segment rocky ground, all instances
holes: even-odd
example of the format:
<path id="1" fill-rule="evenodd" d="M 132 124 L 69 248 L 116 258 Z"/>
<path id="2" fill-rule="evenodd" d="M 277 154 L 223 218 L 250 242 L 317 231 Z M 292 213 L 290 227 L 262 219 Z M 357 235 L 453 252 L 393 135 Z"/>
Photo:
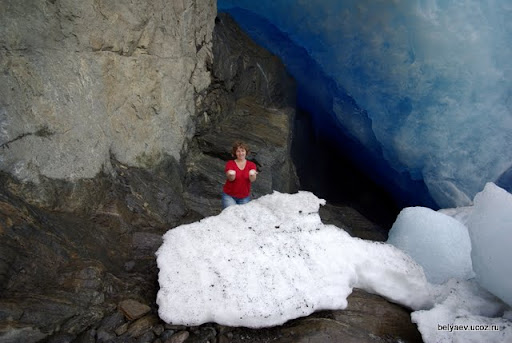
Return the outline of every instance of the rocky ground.
<path id="1" fill-rule="evenodd" d="M 130 299 L 119 303 L 118 310 L 97 323 L 91 328 L 77 337 L 67 334 L 58 334 L 50 338 L 46 342 L 66 342 L 85 343 L 102 342 L 173 343 L 189 342 L 194 343 L 237 343 L 242 342 L 255 343 L 278 342 L 282 343 L 367 342 L 422 342 L 421 338 L 415 326 L 410 323 L 408 311 L 386 301 L 378 296 L 372 295 L 359 290 L 355 290 L 349 298 L 349 307 L 343 311 L 327 311 L 319 312 L 304 318 L 293 320 L 280 327 L 261 329 L 233 328 L 215 324 L 206 324 L 196 327 L 190 327 L 166 324 L 160 321 L 154 308 Z"/>
<path id="2" fill-rule="evenodd" d="M 167 325 L 158 318 L 155 301 L 158 288 L 156 263 L 154 253 L 161 243 L 161 236 L 165 229 L 152 226 L 152 221 L 142 216 L 133 216 L 133 212 L 117 204 L 97 211 L 88 217 L 50 213 L 4 196 L 0 200 L 0 231 L 10 250 L 3 248 L 0 263 L 2 282 L 2 297 L 0 301 L 0 342 L 146 342 L 150 343 L 171 342 L 421 342 L 421 338 L 406 309 L 391 303 L 378 296 L 355 290 L 349 298 L 349 307 L 343 311 L 324 311 L 291 321 L 282 326 L 257 330 L 221 326 L 213 323 L 195 327 Z M 368 220 L 350 207 L 327 204 L 320 211 L 323 222 L 343 228 L 353 235 L 367 239 L 382 240 L 386 238 L 385 230 Z M 28 248 L 25 256 L 15 255 L 21 243 Z M 131 209 L 144 208 L 144 202 L 133 200 Z M 116 231 L 123 239 L 112 241 L 113 227 Z M 199 218 L 195 215 L 183 217 L 183 223 Z M 17 231 L 19 241 L 14 241 L 13 231 Z M 49 226 L 52 230 L 42 230 L 42 225 Z M 131 173 L 128 167 L 125 175 Z"/>

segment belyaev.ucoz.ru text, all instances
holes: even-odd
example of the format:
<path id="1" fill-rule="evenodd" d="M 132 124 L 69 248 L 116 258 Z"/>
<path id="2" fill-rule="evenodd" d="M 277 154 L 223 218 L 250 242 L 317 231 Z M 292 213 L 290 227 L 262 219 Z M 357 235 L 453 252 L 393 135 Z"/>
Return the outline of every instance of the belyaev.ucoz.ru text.
<path id="1" fill-rule="evenodd" d="M 448 324 L 444 325 L 438 324 L 438 331 L 447 331 L 451 332 L 456 331 L 499 331 L 499 326 L 497 325 L 486 325 L 488 324 L 480 325 L 456 325 Z"/>

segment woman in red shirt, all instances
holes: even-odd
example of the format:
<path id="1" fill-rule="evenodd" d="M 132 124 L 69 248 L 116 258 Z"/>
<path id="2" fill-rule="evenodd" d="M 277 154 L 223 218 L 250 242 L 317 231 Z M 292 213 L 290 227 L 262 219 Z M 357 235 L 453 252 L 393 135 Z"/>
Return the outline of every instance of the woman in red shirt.
<path id="1" fill-rule="evenodd" d="M 250 197 L 251 183 L 255 181 L 258 173 L 256 169 L 256 165 L 251 161 L 246 160 L 246 157 L 249 153 L 249 147 L 244 143 L 240 141 L 236 141 L 232 147 L 232 155 L 236 158 L 227 162 L 225 167 L 226 181 L 223 188 L 222 199 L 222 205 L 223 209 L 229 206 L 237 204 L 244 204 L 250 201 Z"/>

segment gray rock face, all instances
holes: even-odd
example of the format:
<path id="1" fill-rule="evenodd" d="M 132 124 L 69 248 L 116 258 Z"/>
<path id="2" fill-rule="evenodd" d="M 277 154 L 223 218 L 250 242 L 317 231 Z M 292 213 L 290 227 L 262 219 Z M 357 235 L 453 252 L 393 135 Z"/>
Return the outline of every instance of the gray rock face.
<path id="1" fill-rule="evenodd" d="M 20 180 L 38 182 L 41 176 L 57 179 L 75 180 L 94 177 L 103 169 L 110 170 L 110 154 L 126 165 L 142 167 L 155 165 L 167 154 L 179 161 L 185 141 L 194 134 L 193 118 L 196 111 L 196 96 L 210 85 L 210 74 L 206 67 L 211 59 L 212 34 L 217 3 L 213 0 L 172 1 L 156 0 L 136 2 L 129 1 L 79 0 L 52 1 L 32 0 L 25 1 L 5 0 L 0 5 L 0 160 L 0 170 L 10 173 Z"/>
<path id="2" fill-rule="evenodd" d="M 298 181 L 290 154 L 293 121 L 295 113 L 295 84 L 278 58 L 254 43 L 227 14 L 218 14 L 213 37 L 213 82 L 208 90 L 197 118 L 197 130 L 186 163 L 185 199 L 189 207 L 205 216 L 216 214 L 221 210 L 220 197 L 225 180 L 224 167 L 227 160 L 233 158 L 230 153 L 232 143 L 236 140 L 242 140 L 249 144 L 252 153 L 247 157 L 256 163 L 259 173 L 257 180 L 252 187 L 252 194 L 255 198 L 274 191 L 293 192 L 298 189 Z"/>

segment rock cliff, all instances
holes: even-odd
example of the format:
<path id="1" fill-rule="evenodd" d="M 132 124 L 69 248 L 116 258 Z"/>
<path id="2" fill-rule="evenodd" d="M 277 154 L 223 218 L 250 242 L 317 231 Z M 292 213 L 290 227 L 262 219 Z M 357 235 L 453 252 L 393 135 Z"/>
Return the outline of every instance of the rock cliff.
<path id="1" fill-rule="evenodd" d="M 130 297 L 152 305 L 156 294 L 157 276 L 154 254 L 165 231 L 176 225 L 218 212 L 224 165 L 232 140 L 242 138 L 250 143 L 261 174 L 253 193 L 257 196 L 274 190 L 291 191 L 298 186 L 290 156 L 291 128 L 294 111 L 294 84 L 279 60 L 250 41 L 229 18 L 217 19 L 216 51 L 213 47 L 216 1 L 150 1 L 146 2 L 58 1 L 6 1 L 1 3 L 0 146 L 0 342 L 34 342 L 56 336 L 75 337 L 116 308 L 119 301 Z"/>
<path id="2" fill-rule="evenodd" d="M 95 177 L 102 170 L 111 171 L 110 154 L 124 164 L 140 167 L 154 166 L 167 155 L 179 161 L 187 140 L 194 134 L 194 119 L 199 94 L 210 85 L 210 74 L 207 67 L 212 58 L 212 33 L 216 11 L 216 1 L 174 1 L 154 0 L 141 2 L 92 0 L 40 0 L 16 1 L 7 0 L 0 3 L 0 44 L 1 48 L 0 71 L 0 142 L 2 151 L 0 168 L 23 181 L 39 182 L 42 177 L 71 180 Z"/>
<path id="3" fill-rule="evenodd" d="M 230 148 L 233 141 L 241 139 L 248 143 L 251 151 L 248 157 L 256 163 L 259 173 L 257 182 L 254 183 L 252 192 L 255 197 L 275 191 L 292 192 L 298 190 L 298 181 L 291 158 L 292 129 L 295 112 L 295 86 L 294 82 L 279 59 L 254 43 L 227 14 L 218 14 L 213 36 L 213 48 L 214 62 L 212 66 L 212 83 L 207 92 L 197 117 L 197 130 L 186 160 L 185 198 L 190 207 L 205 217 L 220 212 L 220 195 L 225 178 L 223 174 L 211 172 L 217 170 L 224 170 L 225 161 L 233 158 L 230 154 Z"/>

